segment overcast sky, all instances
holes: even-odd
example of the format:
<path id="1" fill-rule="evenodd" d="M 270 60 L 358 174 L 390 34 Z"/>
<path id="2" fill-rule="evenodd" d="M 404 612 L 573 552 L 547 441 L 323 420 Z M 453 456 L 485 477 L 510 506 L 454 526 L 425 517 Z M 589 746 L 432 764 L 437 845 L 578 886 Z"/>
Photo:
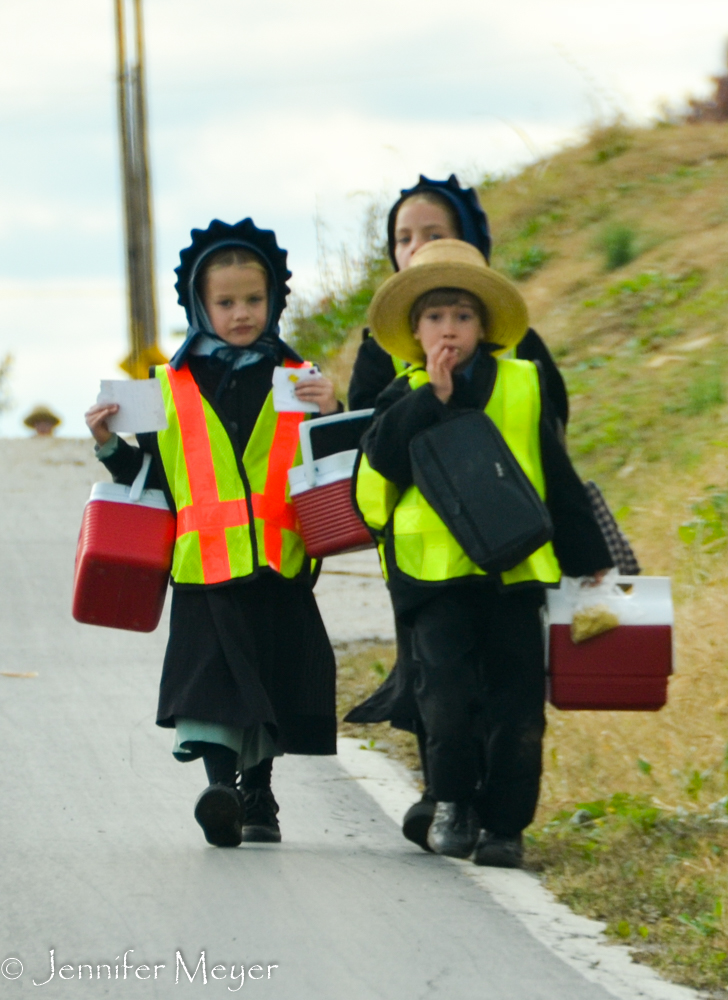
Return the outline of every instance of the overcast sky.
<path id="1" fill-rule="evenodd" d="M 578 138 L 588 121 L 620 111 L 637 122 L 649 120 L 661 99 L 680 105 L 688 94 L 707 94 L 709 74 L 722 71 L 728 26 L 727 0 L 523 0 L 367 0 L 366 4 L 333 0 L 144 0 L 160 322 L 163 346 L 174 349 L 169 332 L 185 324 L 173 292 L 173 269 L 193 227 L 203 227 L 215 216 L 231 222 L 250 214 L 258 225 L 274 229 L 288 253 L 296 292 L 314 295 L 317 285 L 317 217 L 333 254 L 341 243 L 355 244 L 367 197 L 390 201 L 421 172 L 438 178 L 453 170 L 468 181 L 515 168 Z M 0 10 L 0 357 L 9 350 L 15 357 L 10 386 L 14 407 L 0 417 L 0 435 L 23 434 L 22 417 L 39 401 L 50 405 L 63 417 L 62 434 L 83 435 L 83 412 L 96 395 L 99 378 L 121 377 L 116 364 L 127 352 L 121 203 L 116 123 L 113 0 L 3 0 Z"/>

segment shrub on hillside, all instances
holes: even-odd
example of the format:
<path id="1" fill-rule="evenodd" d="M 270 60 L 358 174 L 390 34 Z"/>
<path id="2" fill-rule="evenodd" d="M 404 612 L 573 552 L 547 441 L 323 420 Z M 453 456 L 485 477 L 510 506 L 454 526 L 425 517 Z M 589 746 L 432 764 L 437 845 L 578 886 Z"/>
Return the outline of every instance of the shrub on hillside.
<path id="1" fill-rule="evenodd" d="M 622 224 L 617 224 L 607 227 L 603 232 L 599 241 L 600 248 L 605 253 L 605 269 L 610 271 L 626 265 L 638 256 L 636 233 L 632 227 Z"/>
<path id="2" fill-rule="evenodd" d="M 540 246 L 531 246 L 518 256 L 507 262 L 506 269 L 509 275 L 516 280 L 525 280 L 542 267 L 551 256 L 551 254 Z"/>
<path id="3" fill-rule="evenodd" d="M 295 299 L 288 311 L 286 332 L 287 338 L 301 355 L 314 362 L 322 362 L 332 357 L 341 348 L 350 332 L 365 325 L 368 308 L 376 288 L 392 272 L 386 246 L 380 238 L 384 227 L 380 208 L 373 201 L 365 215 L 360 252 L 357 260 L 343 259 L 340 278 L 336 279 L 329 277 L 326 282 L 329 286 L 321 299 L 316 302 Z"/>
<path id="4" fill-rule="evenodd" d="M 595 129 L 590 136 L 590 143 L 594 150 L 593 155 L 593 162 L 599 164 L 605 163 L 621 155 L 629 150 L 633 143 L 631 132 L 622 121 L 617 121 L 611 125 Z"/>

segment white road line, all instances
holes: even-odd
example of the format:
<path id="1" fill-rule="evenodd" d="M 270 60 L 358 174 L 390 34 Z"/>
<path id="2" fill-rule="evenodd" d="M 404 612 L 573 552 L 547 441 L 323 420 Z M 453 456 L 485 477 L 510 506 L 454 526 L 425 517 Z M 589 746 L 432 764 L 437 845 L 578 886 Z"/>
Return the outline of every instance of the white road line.
<path id="1" fill-rule="evenodd" d="M 559 903 L 534 875 L 523 871 L 480 867 L 464 861 L 452 861 L 469 877 L 494 898 L 496 902 L 519 919 L 531 935 L 588 980 L 600 986 L 620 1000 L 698 1000 L 702 995 L 688 988 L 667 982 L 649 967 L 632 961 L 629 948 L 609 943 L 604 933 L 604 924 L 574 914 L 566 905 Z M 399 827 L 404 812 L 418 798 L 419 793 L 406 768 L 383 753 L 364 748 L 360 740 L 340 737 L 338 743 L 339 762 Z"/>

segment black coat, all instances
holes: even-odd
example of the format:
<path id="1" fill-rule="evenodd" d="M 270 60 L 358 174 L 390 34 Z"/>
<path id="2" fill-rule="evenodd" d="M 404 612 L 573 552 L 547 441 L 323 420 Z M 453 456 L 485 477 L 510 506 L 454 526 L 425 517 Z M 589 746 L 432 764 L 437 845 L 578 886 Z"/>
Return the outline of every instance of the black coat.
<path id="1" fill-rule="evenodd" d="M 415 435 L 452 415 L 453 411 L 485 408 L 492 391 L 496 374 L 496 362 L 482 347 L 478 352 L 471 378 L 455 375 L 453 395 L 447 405 L 440 402 L 428 384 L 413 391 L 406 376 L 395 380 L 379 395 L 373 422 L 363 439 L 363 447 L 372 468 L 403 490 L 413 482 L 409 448 Z M 546 487 L 546 501 L 554 526 L 553 547 L 563 572 L 570 576 L 589 575 L 613 564 L 585 490 L 557 436 L 554 417 L 542 383 L 542 408 L 540 426 L 541 455 Z M 402 615 L 429 599 L 434 590 L 451 584 L 418 583 L 393 574 L 389 584 L 396 615 Z"/>
<path id="2" fill-rule="evenodd" d="M 161 681 L 157 725 L 173 728 L 176 716 L 239 727 L 262 723 L 267 725 L 285 752 L 308 754 L 332 754 L 336 752 L 335 659 L 312 592 L 312 581 L 307 567 L 299 578 L 290 582 L 266 567 L 251 577 L 217 586 L 192 585 L 174 586 L 169 637 Z M 274 361 L 266 359 L 235 372 L 218 401 L 215 397 L 224 369 L 212 359 L 190 356 L 190 369 L 200 390 L 216 409 L 238 454 L 242 454 L 270 388 Z M 149 488 L 163 488 L 173 509 L 172 499 L 159 456 L 156 434 L 139 435 L 139 449 L 120 439 L 116 453 L 104 461 L 115 481 L 130 485 L 141 465 L 144 450 L 156 455 L 147 482 Z"/>

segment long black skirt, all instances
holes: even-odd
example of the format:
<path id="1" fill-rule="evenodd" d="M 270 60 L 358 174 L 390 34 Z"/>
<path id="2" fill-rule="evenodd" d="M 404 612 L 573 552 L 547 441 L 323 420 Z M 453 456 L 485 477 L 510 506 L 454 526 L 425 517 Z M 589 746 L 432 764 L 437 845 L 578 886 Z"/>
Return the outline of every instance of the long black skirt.
<path id="1" fill-rule="evenodd" d="M 173 728 L 177 716 L 241 728 L 264 723 L 285 753 L 326 755 L 336 753 L 335 660 L 309 581 L 289 581 L 270 571 L 254 579 L 219 588 L 177 589 L 173 591 L 169 639 L 161 678 L 157 725 Z"/>

